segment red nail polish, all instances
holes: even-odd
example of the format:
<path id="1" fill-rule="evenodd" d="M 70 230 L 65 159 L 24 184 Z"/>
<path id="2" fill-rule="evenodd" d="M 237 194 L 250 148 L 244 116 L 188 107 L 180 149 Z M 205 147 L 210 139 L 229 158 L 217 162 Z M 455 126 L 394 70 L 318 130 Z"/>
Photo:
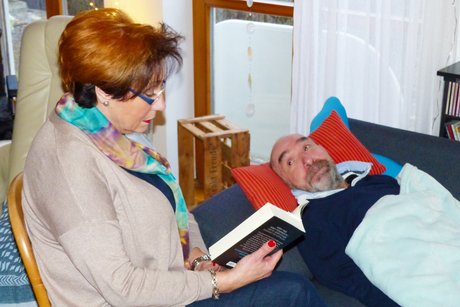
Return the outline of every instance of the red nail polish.
<path id="1" fill-rule="evenodd" d="M 276 242 L 274 240 L 270 240 L 269 242 L 268 240 L 268 245 L 269 247 L 273 247 L 276 246 Z"/>
<path id="2" fill-rule="evenodd" d="M 216 263 L 216 262 L 213 261 L 212 264 L 214 266 L 218 265 Z"/>

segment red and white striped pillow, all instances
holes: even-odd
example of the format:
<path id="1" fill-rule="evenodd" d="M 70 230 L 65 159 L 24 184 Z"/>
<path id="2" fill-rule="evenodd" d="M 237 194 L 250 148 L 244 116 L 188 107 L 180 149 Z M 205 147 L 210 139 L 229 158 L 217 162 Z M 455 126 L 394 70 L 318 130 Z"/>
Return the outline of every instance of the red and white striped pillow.
<path id="1" fill-rule="evenodd" d="M 367 162 L 371 162 L 373 165 L 370 172 L 371 175 L 382 174 L 386 170 L 385 166 L 376 160 L 376 159 L 368 150 L 351 132 L 345 125 L 335 110 L 331 112 L 331 113 L 315 131 L 310 134 L 310 136 L 316 143 L 321 145 L 325 148 L 336 163 L 353 160 Z"/>
<path id="2" fill-rule="evenodd" d="M 267 162 L 265 164 L 242 167 L 232 169 L 232 175 L 239 184 L 247 198 L 256 210 L 263 206 L 267 201 L 285 210 L 290 211 L 294 210 L 297 206 L 297 202 L 290 189 L 282 180 L 271 168 Z"/>

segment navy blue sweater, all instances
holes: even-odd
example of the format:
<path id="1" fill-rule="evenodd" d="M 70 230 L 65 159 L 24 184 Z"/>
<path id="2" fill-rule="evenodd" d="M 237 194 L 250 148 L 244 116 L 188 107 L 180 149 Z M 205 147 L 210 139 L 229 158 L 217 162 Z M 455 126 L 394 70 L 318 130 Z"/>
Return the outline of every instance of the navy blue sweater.
<path id="1" fill-rule="evenodd" d="M 383 196 L 391 194 L 395 195 L 399 194 L 400 188 L 396 180 L 392 177 L 381 175 L 363 177 L 355 186 L 324 198 L 311 200 L 303 215 L 303 221 L 306 231 L 305 239 L 298 246 L 299 250 L 307 265 L 317 280 L 324 285 L 358 299 L 367 306 L 398 306 L 370 282 L 352 260 L 345 253 L 345 249 L 354 231 L 361 222 L 370 207 Z"/>

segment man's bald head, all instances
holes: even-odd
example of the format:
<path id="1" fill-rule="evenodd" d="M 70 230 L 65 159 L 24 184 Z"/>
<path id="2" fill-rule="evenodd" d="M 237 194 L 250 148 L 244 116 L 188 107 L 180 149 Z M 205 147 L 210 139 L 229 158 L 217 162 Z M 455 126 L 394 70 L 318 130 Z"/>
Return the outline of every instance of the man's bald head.
<path id="1" fill-rule="evenodd" d="M 272 149 L 270 160 L 271 167 L 283 180 L 289 187 L 303 190 L 313 192 L 329 190 L 341 187 L 345 184 L 342 178 L 337 172 L 334 162 L 326 150 L 322 146 L 315 143 L 312 139 L 300 134 L 291 134 L 282 137 L 276 141 Z"/>

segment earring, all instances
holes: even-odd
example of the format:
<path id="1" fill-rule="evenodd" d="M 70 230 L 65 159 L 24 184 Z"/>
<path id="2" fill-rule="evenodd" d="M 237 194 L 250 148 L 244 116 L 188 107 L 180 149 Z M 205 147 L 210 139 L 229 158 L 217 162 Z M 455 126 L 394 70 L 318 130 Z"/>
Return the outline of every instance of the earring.
<path id="1" fill-rule="evenodd" d="M 103 105 L 107 107 L 109 105 L 109 101 L 107 100 L 106 100 L 102 102 Z"/>

